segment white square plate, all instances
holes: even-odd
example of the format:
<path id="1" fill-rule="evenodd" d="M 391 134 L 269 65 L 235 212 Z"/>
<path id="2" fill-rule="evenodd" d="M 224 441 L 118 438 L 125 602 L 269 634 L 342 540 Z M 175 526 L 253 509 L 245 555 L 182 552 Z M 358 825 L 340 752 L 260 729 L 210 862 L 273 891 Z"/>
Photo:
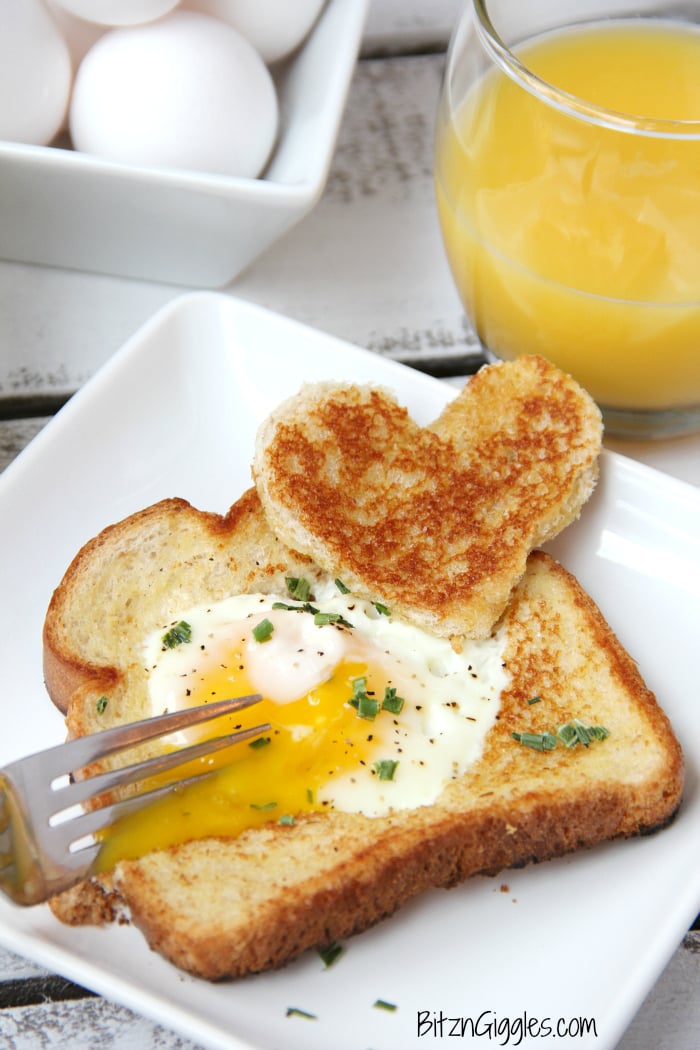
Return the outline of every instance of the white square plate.
<path id="1" fill-rule="evenodd" d="M 700 818 L 696 646 L 691 643 L 700 592 L 700 491 L 616 455 L 604 454 L 600 484 L 581 518 L 550 549 L 575 573 L 599 604 L 668 712 L 685 749 L 689 771 L 685 801 L 673 826 L 653 837 L 602 846 L 585 854 L 424 895 L 392 919 L 348 942 L 345 954 L 327 971 L 313 952 L 281 971 L 225 984 L 209 984 L 180 973 L 149 951 L 140 935 L 130 928 L 70 929 L 55 921 L 46 907 L 22 910 L 0 900 L 0 939 L 10 948 L 209 1047 L 266 1050 L 408 1050 L 411 1046 L 451 1045 L 447 1020 L 439 1033 L 434 1023 L 438 1017 L 479 1019 L 481 1036 L 490 1045 L 542 1046 L 540 1025 L 591 1019 L 598 1037 L 576 1038 L 577 1047 L 613 1048 L 700 908 Z M 378 381 L 394 389 L 420 424 L 432 420 L 455 391 L 440 382 L 240 301 L 206 292 L 182 297 L 157 315 L 69 402 L 0 478 L 0 558 L 3 585 L 0 615 L 0 664 L 3 668 L 1 762 L 62 740 L 62 721 L 44 695 L 41 670 L 41 624 L 51 593 L 77 548 L 100 528 L 161 497 L 180 495 L 202 509 L 224 511 L 248 485 L 255 427 L 278 402 L 308 380 Z M 316 1014 L 315 1021 L 286 1013 L 289 1006 Z M 373 1006 L 378 997 L 399 1006 L 393 1013 Z M 533 1038 L 516 1039 L 526 1016 Z"/>

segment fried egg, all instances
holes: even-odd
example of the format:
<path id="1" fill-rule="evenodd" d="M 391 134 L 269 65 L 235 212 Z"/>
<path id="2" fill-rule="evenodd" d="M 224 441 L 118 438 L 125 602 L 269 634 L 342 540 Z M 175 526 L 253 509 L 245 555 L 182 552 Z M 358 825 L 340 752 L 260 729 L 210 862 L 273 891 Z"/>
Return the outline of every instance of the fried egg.
<path id="1" fill-rule="evenodd" d="M 257 692 L 264 699 L 252 709 L 216 720 L 205 732 L 211 736 L 266 722 L 271 726 L 262 736 L 205 760 L 215 773 L 126 819 L 108 844 L 112 856 L 135 855 L 192 838 L 234 834 L 269 821 L 291 824 L 302 812 L 334 810 L 374 817 L 433 803 L 450 780 L 463 774 L 481 755 L 486 735 L 497 718 L 501 693 L 507 682 L 502 632 L 456 651 L 449 642 L 401 620 L 380 604 L 357 599 L 340 584 L 330 583 L 312 596 L 246 594 L 182 611 L 172 623 L 162 625 L 145 641 L 144 664 L 152 715 Z M 174 747 L 201 740 L 201 728 L 170 739 Z M 287 581 L 296 594 L 300 580 Z"/>

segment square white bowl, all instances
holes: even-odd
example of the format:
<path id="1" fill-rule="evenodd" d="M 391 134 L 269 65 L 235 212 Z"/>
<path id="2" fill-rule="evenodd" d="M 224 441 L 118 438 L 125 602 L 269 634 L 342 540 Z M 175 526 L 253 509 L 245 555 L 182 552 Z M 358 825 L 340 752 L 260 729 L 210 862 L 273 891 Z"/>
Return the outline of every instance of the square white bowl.
<path id="1" fill-rule="evenodd" d="M 139 167 L 115 163 L 67 149 L 0 142 L 0 254 L 5 259 L 204 288 L 222 287 L 311 210 L 323 191 L 362 35 L 369 0 L 328 0 L 308 39 L 294 57 L 275 73 L 280 105 L 280 133 L 275 152 L 262 179 L 253 179 Z"/>

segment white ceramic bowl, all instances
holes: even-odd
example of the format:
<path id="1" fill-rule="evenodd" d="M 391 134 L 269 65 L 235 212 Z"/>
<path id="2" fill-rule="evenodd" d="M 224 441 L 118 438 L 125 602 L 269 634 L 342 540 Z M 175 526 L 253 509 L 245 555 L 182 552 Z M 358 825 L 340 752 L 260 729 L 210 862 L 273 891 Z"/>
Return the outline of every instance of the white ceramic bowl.
<path id="1" fill-rule="evenodd" d="M 7 259 L 198 287 L 216 288 L 226 284 L 309 211 L 323 191 L 360 42 L 369 0 L 328 0 L 309 37 L 296 55 L 275 74 L 280 102 L 281 126 L 277 147 L 262 179 L 253 179 L 143 168 L 114 163 L 66 149 L 0 142 L 0 255 Z"/>

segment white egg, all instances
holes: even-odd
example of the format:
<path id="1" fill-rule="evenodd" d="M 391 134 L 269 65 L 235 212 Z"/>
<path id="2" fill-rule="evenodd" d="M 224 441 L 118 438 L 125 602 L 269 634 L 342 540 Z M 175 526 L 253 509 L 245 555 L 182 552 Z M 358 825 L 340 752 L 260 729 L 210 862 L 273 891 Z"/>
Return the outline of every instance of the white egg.
<path id="1" fill-rule="evenodd" d="M 101 37 L 82 62 L 75 81 L 70 116 L 70 130 L 75 149 L 113 161 L 142 166 L 166 167 L 253 178 L 261 173 L 274 146 L 278 124 L 278 101 L 270 74 L 254 48 L 241 34 L 205 15 L 179 10 L 150 25 L 115 29 Z"/>
<path id="2" fill-rule="evenodd" d="M 306 37 L 324 5 L 325 0 L 184 0 L 182 6 L 212 15 L 230 24 L 244 34 L 253 44 L 266 62 L 271 64 L 290 54 Z"/>
<path id="3" fill-rule="evenodd" d="M 3 140 L 39 145 L 47 145 L 60 129 L 68 104 L 71 81 L 71 63 L 68 48 L 51 16 L 38 0 L 0 0 L 0 136 Z"/>
<path id="4" fill-rule="evenodd" d="M 173 10 L 178 4 L 180 0 L 54 0 L 55 3 L 69 13 L 86 21 L 102 25 L 117 26 L 144 23 L 159 18 Z"/>

